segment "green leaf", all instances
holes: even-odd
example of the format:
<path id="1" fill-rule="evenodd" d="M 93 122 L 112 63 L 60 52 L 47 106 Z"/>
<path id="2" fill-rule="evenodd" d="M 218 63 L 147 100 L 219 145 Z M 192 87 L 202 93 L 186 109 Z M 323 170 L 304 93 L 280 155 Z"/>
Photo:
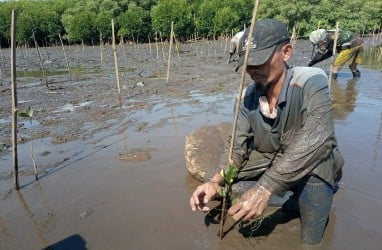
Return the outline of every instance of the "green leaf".
<path id="1" fill-rule="evenodd" d="M 225 181 L 229 184 L 232 184 L 233 182 L 237 177 L 238 173 L 238 169 L 235 165 L 231 165 L 231 166 L 225 169 L 224 170 L 224 177 Z"/>
<path id="2" fill-rule="evenodd" d="M 25 118 L 32 118 L 33 114 L 33 110 L 30 105 L 27 110 L 23 112 L 19 112 L 19 116 Z"/>
<path id="3" fill-rule="evenodd" d="M 33 114 L 33 108 L 32 110 L 31 106 L 29 106 L 27 112 L 29 118 L 32 118 Z"/>

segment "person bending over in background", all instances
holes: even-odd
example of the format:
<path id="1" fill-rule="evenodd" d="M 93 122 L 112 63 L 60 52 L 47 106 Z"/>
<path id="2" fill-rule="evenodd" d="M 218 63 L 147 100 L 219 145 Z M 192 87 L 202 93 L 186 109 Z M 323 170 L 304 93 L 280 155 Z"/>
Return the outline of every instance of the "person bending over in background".
<path id="1" fill-rule="evenodd" d="M 294 208 L 299 212 L 301 221 L 301 242 L 310 245 L 317 244 L 321 242 L 331 208 L 335 184 L 342 176 L 343 159 L 339 152 L 335 136 L 332 114 L 332 105 L 328 89 L 327 76 L 322 69 L 307 67 L 290 67 L 287 62 L 293 53 L 289 35 L 285 25 L 274 19 L 257 20 L 254 29 L 253 41 L 250 46 L 248 65 L 245 70 L 254 82 L 245 89 L 240 108 L 236 138 L 234 138 L 233 163 L 240 169 L 231 190 L 241 198 L 227 212 L 236 221 L 253 219 L 261 215 L 268 205 L 273 205 L 271 197 L 280 196 L 284 197 L 284 193 L 292 191 L 292 195 L 277 205 L 287 211 Z M 219 167 L 213 169 L 207 181 L 196 188 L 189 201 L 191 209 L 205 212 L 209 211 L 208 202 L 219 197 L 219 188 L 224 185 L 224 178 Z M 245 51 L 247 47 L 249 30 L 247 29 L 241 42 L 239 67 L 243 64 Z"/>
<path id="2" fill-rule="evenodd" d="M 350 31 L 344 30 L 339 30 L 336 49 L 339 53 L 335 60 L 333 64 L 332 73 L 332 78 L 336 79 L 339 71 L 347 62 L 351 62 L 350 63 L 349 67 L 354 77 L 360 77 L 361 75 L 360 71 L 358 70 L 357 65 L 361 63 L 361 57 L 363 49 L 363 40 L 354 33 Z M 308 66 L 312 66 L 319 62 L 331 57 L 333 54 L 333 50 L 335 34 L 335 30 L 318 29 L 312 32 L 309 37 L 310 40 L 313 44 L 313 46 L 317 46 L 317 51 L 314 55 L 311 60 L 308 64 Z"/>
<path id="3" fill-rule="evenodd" d="M 232 58 L 235 53 L 239 54 L 239 47 L 241 39 L 244 33 L 244 31 L 240 31 L 234 35 L 231 39 L 230 41 L 229 52 L 229 58 L 227 62 L 228 63 L 232 62 Z"/>

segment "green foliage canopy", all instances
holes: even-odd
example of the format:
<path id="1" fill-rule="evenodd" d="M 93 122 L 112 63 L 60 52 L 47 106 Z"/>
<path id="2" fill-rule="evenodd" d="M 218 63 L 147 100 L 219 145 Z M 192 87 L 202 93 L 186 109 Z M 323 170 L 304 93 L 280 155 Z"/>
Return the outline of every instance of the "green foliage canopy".
<path id="1" fill-rule="evenodd" d="M 170 37 L 170 32 L 171 22 L 174 22 L 174 32 L 177 37 L 184 38 L 188 37 L 192 34 L 194 29 L 194 25 L 192 17 L 191 7 L 186 0 L 158 0 L 157 5 L 153 6 L 151 13 L 152 26 L 155 31 L 161 32 L 162 36 L 166 38 Z"/>
<path id="2" fill-rule="evenodd" d="M 133 40 L 145 40 L 149 36 L 151 28 L 150 17 L 150 12 L 137 5 L 137 4 L 133 2 L 129 4 L 127 11 L 122 13 L 118 18 L 119 27 L 118 36 L 122 36 L 128 39 Z"/>
<path id="3" fill-rule="evenodd" d="M 12 9 L 17 9 L 17 42 L 33 45 L 33 32 L 39 45 L 50 45 L 56 43 L 60 33 L 66 42 L 79 43 L 83 41 L 88 44 L 99 40 L 101 34 L 104 40 L 111 39 L 111 19 L 115 20 L 117 37 L 145 41 L 156 32 L 160 32 L 165 39 L 169 36 L 172 20 L 174 24 L 174 32 L 178 39 L 183 40 L 188 39 L 194 34 L 200 37 L 210 38 L 222 35 L 234 33 L 249 25 L 254 4 L 254 0 L 10 0 L 0 2 L 0 47 L 9 47 L 11 13 Z M 317 28 L 334 28 L 337 21 L 340 23 L 340 27 L 361 33 L 366 33 L 381 30 L 382 16 L 382 1 L 368 0 L 277 0 L 261 0 L 257 18 L 275 18 L 285 23 L 289 29 L 296 27 L 299 37 L 307 37 L 311 31 Z"/>

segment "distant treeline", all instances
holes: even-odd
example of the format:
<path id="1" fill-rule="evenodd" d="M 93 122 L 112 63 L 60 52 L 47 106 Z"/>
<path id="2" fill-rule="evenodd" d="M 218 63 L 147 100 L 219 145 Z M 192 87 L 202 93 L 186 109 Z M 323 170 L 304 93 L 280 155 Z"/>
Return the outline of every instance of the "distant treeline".
<path id="1" fill-rule="evenodd" d="M 34 46 L 34 40 L 33 35 L 40 46 L 49 46 L 59 43 L 59 33 L 66 43 L 98 44 L 100 40 L 108 42 L 111 38 L 111 19 L 114 19 L 116 35 L 119 39 L 142 42 L 165 39 L 169 36 L 171 23 L 173 21 L 176 38 L 181 41 L 192 39 L 206 38 L 210 39 L 225 35 L 231 35 L 249 25 L 254 4 L 254 0 L 17 0 L 11 0 L 0 3 L 0 47 L 8 47 L 10 43 L 10 35 L 11 13 L 12 9 L 17 9 L 17 43 L 21 45 Z M 382 0 L 261 0 L 259 9 L 258 18 L 275 18 L 284 22 L 290 30 L 295 27 L 299 37 L 306 37 L 313 30 L 317 28 L 334 28 L 337 20 L 341 27 L 360 33 L 369 33 L 381 30 L 382 16 Z"/>

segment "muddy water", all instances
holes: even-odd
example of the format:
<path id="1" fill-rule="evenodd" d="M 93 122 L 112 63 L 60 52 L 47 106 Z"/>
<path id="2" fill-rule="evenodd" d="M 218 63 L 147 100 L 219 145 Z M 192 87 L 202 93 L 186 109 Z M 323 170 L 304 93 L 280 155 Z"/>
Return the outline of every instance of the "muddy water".
<path id="1" fill-rule="evenodd" d="M 190 211 L 188 199 L 197 182 L 188 176 L 184 162 L 184 137 L 198 127 L 232 120 L 233 103 L 240 74 L 233 73 L 234 65 L 225 65 L 224 44 L 201 43 L 198 48 L 184 45 L 178 59 L 174 59 L 174 72 L 170 84 L 166 85 L 163 79 L 155 77 L 167 70 L 157 62 L 154 45 L 150 60 L 138 57 L 134 49 L 130 46 L 130 57 L 137 56 L 134 67 L 130 65 L 129 76 L 122 81 L 123 106 L 116 104 L 112 65 L 103 66 L 101 74 L 94 72 L 65 77 L 61 75 L 50 78 L 55 88 L 48 91 L 41 84 L 43 79 L 24 80 L 28 86 L 21 89 L 21 99 L 38 110 L 32 126 L 20 121 L 20 130 L 25 143 L 19 144 L 20 181 L 22 186 L 20 193 L 13 191 L 11 174 L 12 156 L 8 150 L 3 150 L 0 161 L 0 249 L 40 249 L 47 246 L 70 249 L 294 249 L 301 249 L 299 242 L 299 220 L 277 214 L 260 229 L 248 237 L 248 231 L 235 227 L 220 241 L 217 236 L 218 225 L 212 223 L 204 214 Z M 379 249 L 382 233 L 382 201 L 380 181 L 382 174 L 382 101 L 381 72 L 361 66 L 362 78 L 353 80 L 345 68 L 331 85 L 335 117 L 335 128 L 341 150 L 346 162 L 341 188 L 336 196 L 322 244 L 314 249 Z M 2 144 L 8 147 L 7 136 L 10 117 L 5 111 L 9 106 L 9 90 L 5 82 L 1 94 L 1 115 L 0 119 Z M 293 62 L 297 64 L 304 63 L 311 54 L 303 44 L 298 44 Z M 99 66 L 89 53 L 82 54 L 78 48 L 73 61 L 78 61 L 95 67 Z M 29 153 L 32 143 L 39 168 L 40 180 L 35 183 Z M 145 86 L 141 89 L 135 84 L 144 80 Z M 50 59 L 53 60 L 55 53 L 49 50 Z M 99 52 L 92 48 L 86 48 L 95 53 Z M 324 62 L 321 67 L 328 69 Z"/>

